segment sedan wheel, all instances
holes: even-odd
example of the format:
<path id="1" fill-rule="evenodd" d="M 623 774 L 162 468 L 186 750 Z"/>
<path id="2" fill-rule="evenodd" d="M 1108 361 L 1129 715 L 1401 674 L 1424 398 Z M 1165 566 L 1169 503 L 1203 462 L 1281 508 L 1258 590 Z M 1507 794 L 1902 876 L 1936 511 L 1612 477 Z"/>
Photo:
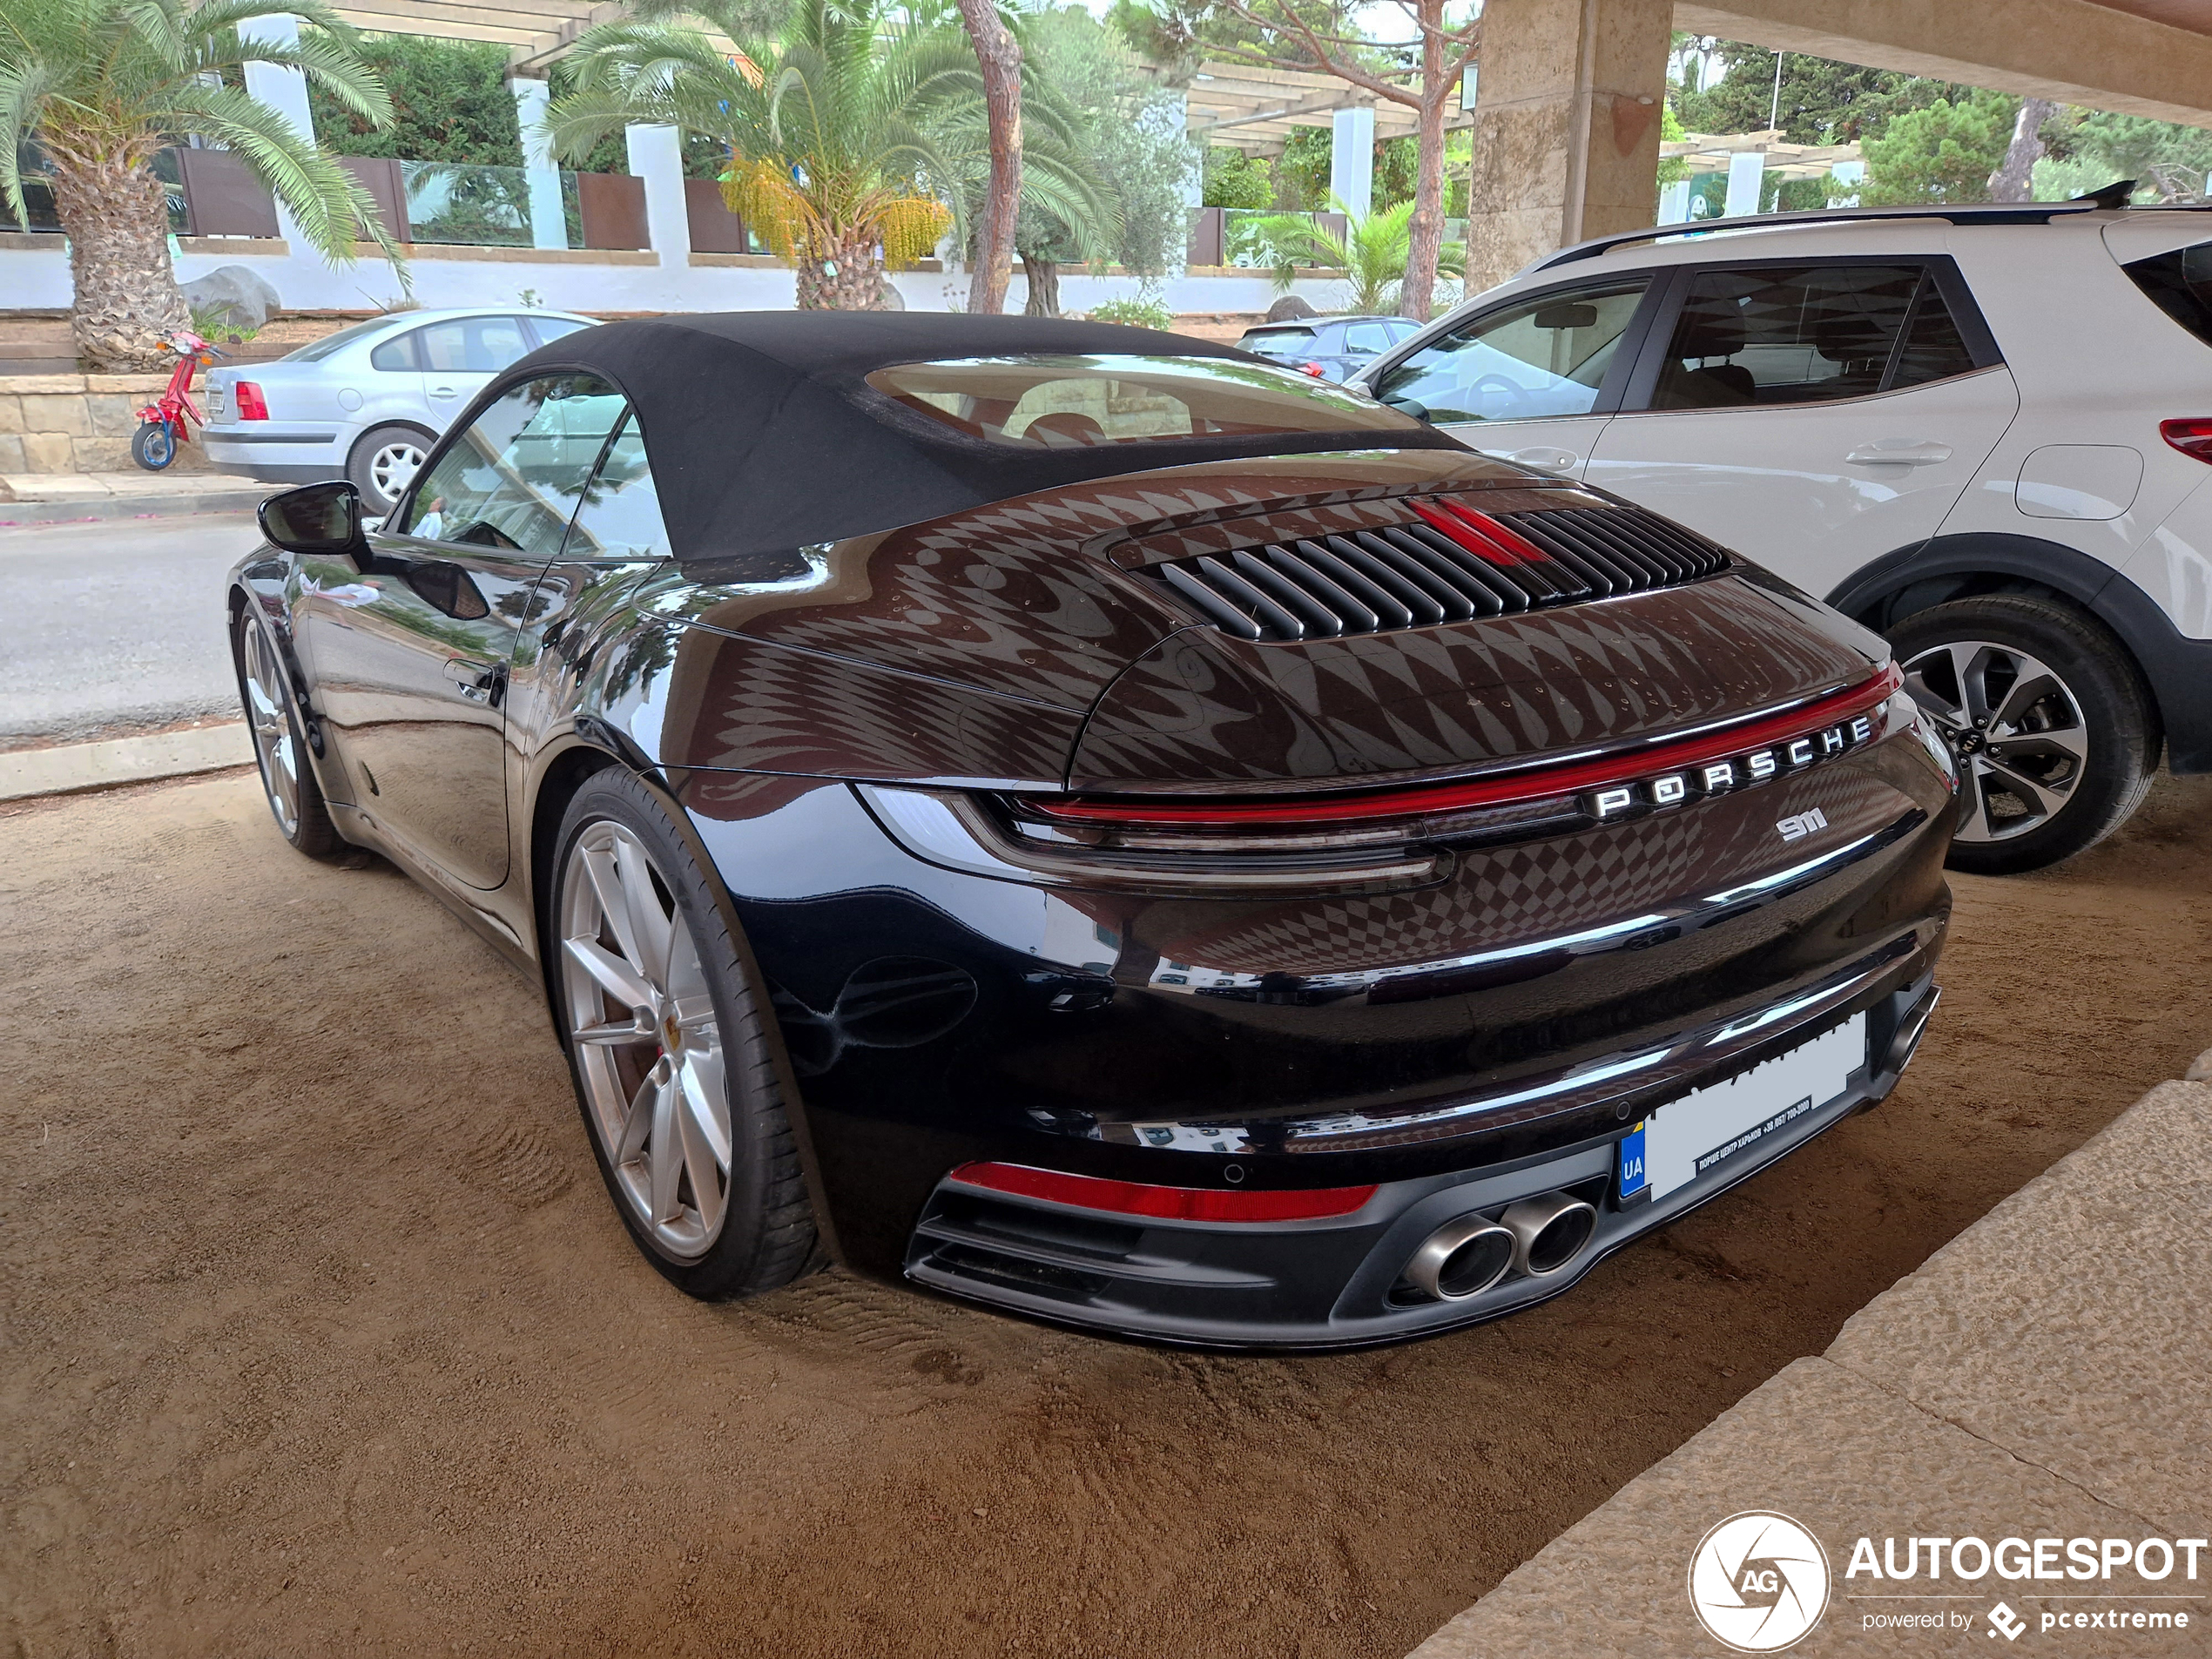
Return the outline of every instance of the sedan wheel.
<path id="1" fill-rule="evenodd" d="M 677 1261 L 696 1260 L 718 1237 L 727 1211 L 732 1134 L 722 1035 L 696 943 L 637 834 L 604 819 L 588 827 L 570 847 L 562 935 L 563 972 L 587 1109 L 622 1196 L 655 1246 Z"/>
<path id="2" fill-rule="evenodd" d="M 612 766 L 588 779 L 570 803 L 561 828 L 545 934 L 554 953 L 555 1010 L 601 1173 L 629 1231 L 656 1268 L 688 1293 L 707 1298 L 747 1294 L 784 1285 L 810 1267 L 817 1247 L 816 1228 L 774 1061 L 765 992 L 757 988 L 711 876 L 702 871 L 664 799 L 640 779 Z"/>
<path id="3" fill-rule="evenodd" d="M 2045 867 L 2094 845 L 2121 823 L 2140 803 L 2157 764 L 2161 743 L 2151 704 L 2135 665 L 2114 637 L 2087 613 L 2040 596 L 2006 594 L 1954 600 L 1909 616 L 1889 631 L 1911 695 L 1942 730 L 1959 763 L 1961 806 L 1949 862 L 1955 868 L 1982 873 L 2008 873 Z"/>
<path id="4" fill-rule="evenodd" d="M 415 429 L 406 426 L 388 425 L 373 428 L 356 442 L 350 454 L 347 475 L 364 497 L 364 510 L 370 517 L 388 515 L 426 456 L 429 441 Z"/>

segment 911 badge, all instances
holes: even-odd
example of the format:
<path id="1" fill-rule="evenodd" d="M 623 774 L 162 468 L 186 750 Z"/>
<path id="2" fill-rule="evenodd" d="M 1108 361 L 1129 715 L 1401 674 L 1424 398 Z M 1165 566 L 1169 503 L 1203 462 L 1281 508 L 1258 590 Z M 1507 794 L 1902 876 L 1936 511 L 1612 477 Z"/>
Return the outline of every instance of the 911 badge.
<path id="1" fill-rule="evenodd" d="M 1827 827 L 1828 821 L 1821 810 L 1816 807 L 1801 813 L 1777 819 L 1777 829 L 1785 841 L 1794 841 L 1820 829 Z"/>

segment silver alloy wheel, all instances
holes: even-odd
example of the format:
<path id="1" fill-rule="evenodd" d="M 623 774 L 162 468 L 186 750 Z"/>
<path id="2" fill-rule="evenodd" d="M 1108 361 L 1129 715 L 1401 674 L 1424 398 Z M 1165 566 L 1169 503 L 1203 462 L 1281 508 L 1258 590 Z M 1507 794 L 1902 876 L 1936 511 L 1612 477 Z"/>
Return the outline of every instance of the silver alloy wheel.
<path id="1" fill-rule="evenodd" d="M 286 681 L 264 629 L 249 622 L 244 631 L 245 685 L 248 716 L 258 762 L 269 806 L 281 832 L 289 839 L 296 834 L 300 821 L 300 757 L 287 711 Z"/>
<path id="2" fill-rule="evenodd" d="M 368 468 L 372 484 L 386 503 L 394 503 L 424 460 L 426 451 L 415 442 L 402 441 L 381 445 L 374 454 Z"/>
<path id="3" fill-rule="evenodd" d="M 637 836 L 617 823 L 603 819 L 588 826 L 571 845 L 563 883 L 563 975 L 570 1027 L 590 1117 L 621 1194 L 658 1249 L 676 1260 L 696 1260 L 720 1234 L 726 1213 L 732 1139 L 721 1033 L 697 945 Z"/>
<path id="4" fill-rule="evenodd" d="M 2061 678 L 2043 662 L 2013 647 L 1980 640 L 1962 640 L 1933 646 L 1903 664 L 1908 691 L 1942 729 L 1959 759 L 1964 799 L 1956 840 L 1961 842 L 2006 841 L 2047 824 L 2068 805 L 2090 757 L 2090 735 L 2077 698 Z"/>

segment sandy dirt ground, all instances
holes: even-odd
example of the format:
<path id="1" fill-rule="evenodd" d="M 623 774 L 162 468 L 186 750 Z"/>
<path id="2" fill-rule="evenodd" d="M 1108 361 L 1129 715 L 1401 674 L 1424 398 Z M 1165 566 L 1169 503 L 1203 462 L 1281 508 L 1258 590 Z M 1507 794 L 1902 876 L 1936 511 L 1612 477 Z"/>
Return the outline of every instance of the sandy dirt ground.
<path id="1" fill-rule="evenodd" d="M 1945 1001 L 1921 1058 L 1892 1101 L 1598 1270 L 1573 1293 L 1504 1323 L 1393 1350 L 1317 1359 L 1196 1357 L 1058 1333 L 833 1272 L 745 1305 L 691 1305 L 637 1260 L 596 1177 L 562 1066 L 532 988 L 388 867 L 318 867 L 280 844 L 247 775 L 37 805 L 0 818 L 0 927 L 11 992 L 0 1223 L 0 1652 L 10 1656 L 409 1653 L 1376 1656 L 1399 1654 L 1787 1361 L 1823 1348 L 1844 1317 L 2212 1041 L 2212 779 L 2166 782 L 2126 833 L 2061 870 L 2010 882 L 1962 880 Z"/>

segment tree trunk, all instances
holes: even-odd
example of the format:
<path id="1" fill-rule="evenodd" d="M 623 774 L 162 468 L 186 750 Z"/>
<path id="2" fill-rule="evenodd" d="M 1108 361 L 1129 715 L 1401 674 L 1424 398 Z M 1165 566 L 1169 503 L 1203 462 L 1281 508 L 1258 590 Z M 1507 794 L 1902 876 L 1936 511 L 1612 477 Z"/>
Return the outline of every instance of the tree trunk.
<path id="1" fill-rule="evenodd" d="M 995 0 L 959 0 L 961 12 L 977 57 L 983 81 L 991 153 L 989 179 L 977 236 L 977 255 L 968 307 L 974 314 L 995 314 L 1002 311 L 1011 271 L 1021 190 L 1023 150 L 1020 46 L 999 13 Z"/>
<path id="2" fill-rule="evenodd" d="M 1445 83 L 1445 44 L 1438 32 L 1443 26 L 1443 0 L 1420 0 L 1419 15 L 1423 25 L 1421 43 L 1421 100 L 1418 113 L 1416 190 L 1411 223 L 1406 269 L 1400 293 L 1399 307 L 1402 314 L 1424 322 L 1429 320 L 1443 229 L 1443 180 L 1445 159 L 1445 102 L 1449 88 Z"/>
<path id="3" fill-rule="evenodd" d="M 1058 266 L 1056 261 L 1041 258 L 1026 251 L 1022 253 L 1022 264 L 1028 290 L 1023 314 L 1027 316 L 1056 318 L 1062 315 L 1058 282 Z"/>
<path id="4" fill-rule="evenodd" d="M 2045 153 L 2040 129 L 2057 107 L 2054 101 L 2036 98 L 2024 98 L 2007 152 L 1999 168 L 1988 179 L 1988 199 L 1994 202 L 2025 202 L 2031 199 L 2033 164 Z"/>
<path id="5" fill-rule="evenodd" d="M 150 168 L 123 160 L 81 161 L 49 151 L 57 214 L 69 239 L 74 293 L 71 320 L 77 352 L 90 368 L 102 372 L 170 368 L 159 343 L 163 334 L 190 327 L 190 313 L 176 282 L 167 245 L 166 192 Z"/>
<path id="6" fill-rule="evenodd" d="M 796 308 L 861 311 L 882 309 L 883 270 L 872 237 L 857 234 L 835 244 L 827 258 L 799 257 L 796 260 Z"/>

